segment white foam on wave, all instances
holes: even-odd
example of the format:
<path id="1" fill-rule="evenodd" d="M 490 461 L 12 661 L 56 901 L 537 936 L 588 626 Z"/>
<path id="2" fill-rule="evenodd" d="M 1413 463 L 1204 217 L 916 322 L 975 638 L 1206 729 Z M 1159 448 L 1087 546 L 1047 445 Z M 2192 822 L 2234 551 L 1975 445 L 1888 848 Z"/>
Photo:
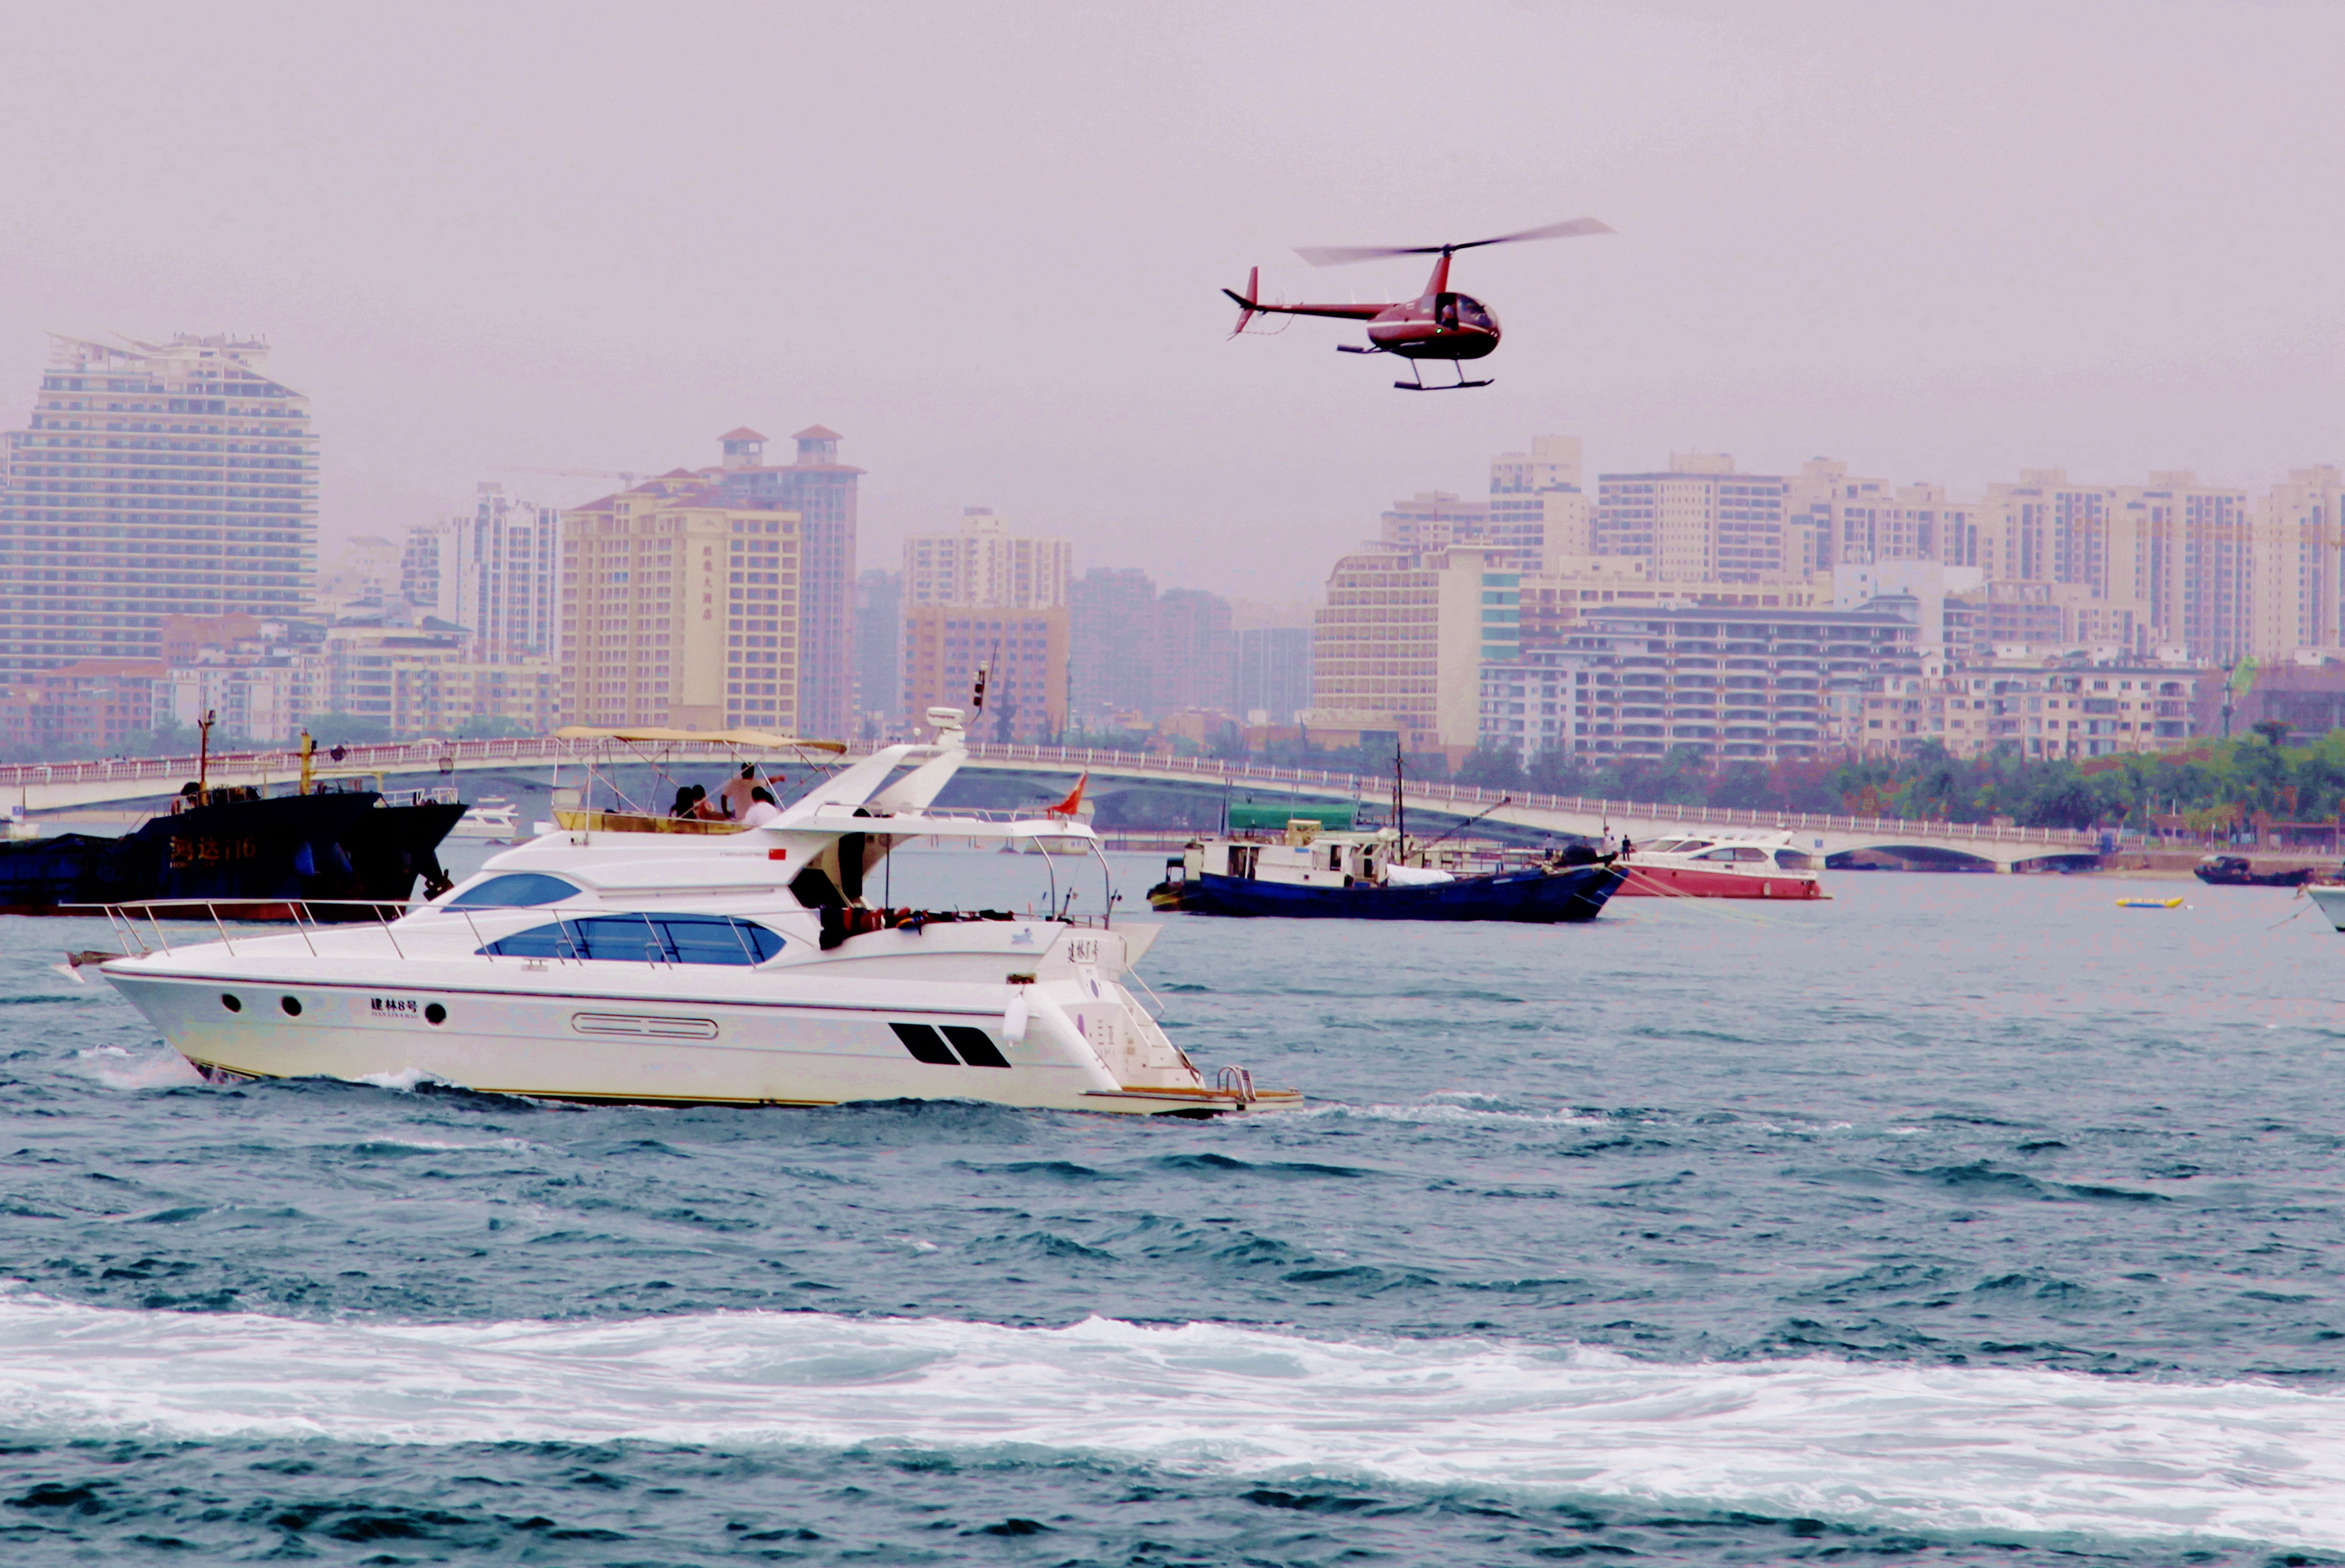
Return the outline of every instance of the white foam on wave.
<path id="1" fill-rule="evenodd" d="M 33 1435 L 318 1438 L 367 1443 L 634 1441 L 711 1447 L 889 1445 L 1092 1453 L 1266 1478 L 1331 1472 L 1400 1483 L 1824 1517 L 1937 1532 L 2235 1539 L 2345 1550 L 2345 1398 L 2249 1383 L 2190 1385 L 2017 1371 L 1853 1365 L 1823 1361 L 1676 1365 L 1635 1362 L 1610 1353 L 1467 1340 L 1341 1343 L 1206 1324 L 1156 1329 L 1097 1319 L 1060 1330 L 766 1313 L 685 1315 L 616 1322 L 397 1325 L 103 1310 L 20 1297 L 0 1300 L 0 1407 L 10 1428 Z"/>
<path id="2" fill-rule="evenodd" d="M 1436 1094 L 1417 1103 L 1355 1105 L 1345 1102 L 1325 1102 L 1281 1115 L 1280 1121 L 1325 1117 L 1340 1117 L 1453 1127 L 1494 1126 L 1589 1127 L 1609 1125 L 1605 1117 L 1568 1109 L 1528 1110 L 1497 1097 L 1466 1091 Z M 1273 1125 L 1267 1118 L 1262 1125 Z"/>
<path id="3" fill-rule="evenodd" d="M 201 1075 L 178 1052 L 160 1046 L 137 1052 L 117 1045 L 78 1048 L 72 1057 L 75 1069 L 113 1089 L 134 1090 L 179 1087 L 202 1083 Z"/>

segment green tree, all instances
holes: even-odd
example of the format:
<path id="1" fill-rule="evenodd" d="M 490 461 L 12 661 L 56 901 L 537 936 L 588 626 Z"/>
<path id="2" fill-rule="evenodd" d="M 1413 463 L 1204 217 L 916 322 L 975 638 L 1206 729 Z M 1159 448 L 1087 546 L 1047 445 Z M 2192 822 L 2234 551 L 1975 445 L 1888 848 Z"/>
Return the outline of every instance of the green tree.
<path id="1" fill-rule="evenodd" d="M 1525 784 L 1525 774 L 1519 754 L 1514 747 L 1497 742 L 1483 741 L 1462 761 L 1455 776 L 1459 784 L 1490 789 L 1519 791 Z"/>

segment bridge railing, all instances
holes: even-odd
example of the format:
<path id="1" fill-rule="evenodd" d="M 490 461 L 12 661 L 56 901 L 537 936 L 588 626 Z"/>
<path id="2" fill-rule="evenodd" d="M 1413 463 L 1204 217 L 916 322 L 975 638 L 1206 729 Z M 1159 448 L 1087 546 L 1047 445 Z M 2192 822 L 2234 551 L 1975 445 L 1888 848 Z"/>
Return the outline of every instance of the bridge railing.
<path id="1" fill-rule="evenodd" d="M 535 764 L 584 759 L 593 748 L 552 737 L 511 737 L 495 739 L 431 740 L 348 745 L 337 754 L 321 747 L 311 759 L 318 771 L 338 773 L 364 772 L 411 773 L 486 763 Z M 0 789 L 20 785 L 127 781 L 195 779 L 201 760 L 196 754 L 157 758 L 104 759 L 43 764 L 0 764 Z M 261 774 L 289 778 L 299 774 L 301 759 L 298 751 L 287 749 L 211 752 L 208 764 L 218 776 Z M 711 751 L 726 749 L 712 741 Z"/>
<path id="2" fill-rule="evenodd" d="M 2090 849 L 2098 844 L 2097 832 L 1959 823 L 1944 819 L 1914 819 L 1720 808 L 1497 790 L 1444 781 L 1411 780 L 1405 783 L 1404 800 L 1411 804 L 1448 805 L 1476 811 L 1507 800 L 1526 809 L 1680 823 L 1690 826 L 1740 827 L 2032 844 Z M 1385 794 L 1379 782 L 1350 773 L 1232 764 L 1213 758 L 1185 758 L 1083 748 L 982 744 L 969 747 L 972 759 L 1050 764 L 1078 771 L 1086 768 L 1121 768 L 1194 776 L 1230 783 L 1308 787 L 1354 796 Z"/>

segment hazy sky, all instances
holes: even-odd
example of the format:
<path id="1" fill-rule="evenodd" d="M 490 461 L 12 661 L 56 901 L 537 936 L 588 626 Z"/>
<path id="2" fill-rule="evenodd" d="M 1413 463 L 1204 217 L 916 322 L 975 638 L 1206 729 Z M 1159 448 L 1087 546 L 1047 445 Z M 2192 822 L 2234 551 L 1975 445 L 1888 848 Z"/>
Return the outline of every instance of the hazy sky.
<path id="1" fill-rule="evenodd" d="M 2114 481 L 2167 467 L 2254 485 L 2345 453 L 2339 256 L 2345 251 L 2345 5 L 1860 5 L 781 4 L 48 6 L 14 12 L 0 53 L 0 420 L 21 424 L 51 329 L 88 335 L 233 330 L 268 336 L 276 372 L 316 400 L 329 540 L 462 508 L 478 480 L 567 504 L 609 487 L 527 470 L 653 470 L 716 460 L 716 434 L 745 420 L 777 438 L 817 420 L 839 430 L 864 481 L 864 561 L 891 565 L 904 531 L 952 525 L 967 503 L 1079 541 L 1078 566 L 1146 564 L 1163 581 L 1269 599 L 1315 595 L 1330 561 L 1396 494 L 1484 487 L 1488 456 L 1546 431 L 1583 436 L 1591 471 L 1660 466 L 1672 450 L 1727 450 L 1755 472 L 1829 453 L 1870 474 L 1974 486 L 2034 465 Z M 1473 253 L 1457 274 L 1505 323 L 1490 389 L 1419 398 L 1390 389 L 1395 362 L 1334 353 L 1357 329 L 1328 321 L 1228 342 L 1235 311 L 1217 294 L 1254 263 L 1284 298 L 1398 298 L 1422 284 L 1415 260 L 1312 270 L 1293 246 L 1459 240 L 1588 213 L 1618 235 Z"/>

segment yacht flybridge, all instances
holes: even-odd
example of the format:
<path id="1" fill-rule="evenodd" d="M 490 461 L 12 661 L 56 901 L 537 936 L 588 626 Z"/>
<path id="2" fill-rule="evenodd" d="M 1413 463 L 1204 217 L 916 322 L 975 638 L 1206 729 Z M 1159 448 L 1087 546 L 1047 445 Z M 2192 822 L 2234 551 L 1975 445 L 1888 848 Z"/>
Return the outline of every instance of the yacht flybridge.
<path id="1" fill-rule="evenodd" d="M 911 838 L 1097 840 L 1075 820 L 990 821 L 929 810 L 967 755 L 959 709 L 930 709 L 937 744 L 891 746 L 838 772 L 758 827 L 617 811 L 562 811 L 556 831 L 502 853 L 444 896 L 366 926 L 299 921 L 291 935 L 234 935 L 190 946 L 166 939 L 157 916 L 203 912 L 120 905 L 108 910 L 132 953 L 105 959 L 100 969 L 208 1078 L 424 1075 L 473 1089 L 592 1102 L 816 1106 L 888 1098 L 969 1098 L 1023 1107 L 1197 1116 L 1294 1106 L 1294 1090 L 1257 1090 L 1242 1068 L 1200 1073 L 1124 985 L 1156 928 L 1112 923 L 1112 903 L 1093 919 L 986 910 L 889 908 L 872 901 L 891 849 Z M 723 738 L 801 748 L 816 744 L 736 734 Z"/>

